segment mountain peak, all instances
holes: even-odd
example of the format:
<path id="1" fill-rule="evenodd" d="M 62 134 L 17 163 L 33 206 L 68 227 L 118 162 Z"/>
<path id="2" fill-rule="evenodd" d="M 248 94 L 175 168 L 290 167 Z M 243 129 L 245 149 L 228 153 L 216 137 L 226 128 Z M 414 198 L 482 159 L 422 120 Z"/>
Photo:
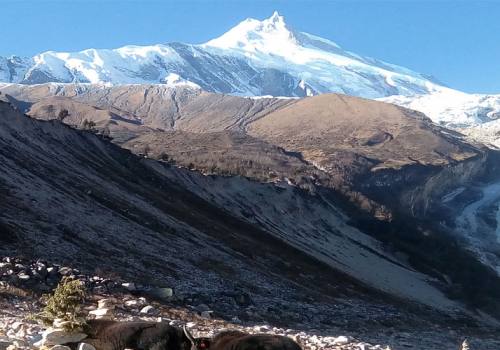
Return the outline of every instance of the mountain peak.
<path id="1" fill-rule="evenodd" d="M 253 18 L 249 18 L 241 22 L 221 36 L 204 44 L 206 46 L 215 47 L 225 49 L 229 48 L 238 49 L 245 51 L 267 51 L 266 48 L 292 44 L 293 45 L 297 43 L 294 33 L 287 25 L 283 16 L 276 11 L 270 17 L 261 21 Z"/>
<path id="2" fill-rule="evenodd" d="M 281 22 L 284 23 L 284 17 L 279 14 L 278 11 L 274 11 L 271 17 L 268 19 L 267 20 L 272 22 L 273 23 Z"/>

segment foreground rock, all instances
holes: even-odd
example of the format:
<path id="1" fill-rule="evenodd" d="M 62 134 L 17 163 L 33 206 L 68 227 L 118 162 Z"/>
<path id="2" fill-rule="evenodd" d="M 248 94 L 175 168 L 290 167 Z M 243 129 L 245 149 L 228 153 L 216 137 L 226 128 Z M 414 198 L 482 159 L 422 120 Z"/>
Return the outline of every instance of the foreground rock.
<path id="1" fill-rule="evenodd" d="M 84 339 L 87 338 L 87 334 L 80 332 L 69 332 L 63 329 L 59 328 L 50 328 L 42 333 L 42 340 L 35 345 L 40 346 L 38 347 L 47 346 L 62 345 L 70 343 L 75 343 L 79 342 Z"/>

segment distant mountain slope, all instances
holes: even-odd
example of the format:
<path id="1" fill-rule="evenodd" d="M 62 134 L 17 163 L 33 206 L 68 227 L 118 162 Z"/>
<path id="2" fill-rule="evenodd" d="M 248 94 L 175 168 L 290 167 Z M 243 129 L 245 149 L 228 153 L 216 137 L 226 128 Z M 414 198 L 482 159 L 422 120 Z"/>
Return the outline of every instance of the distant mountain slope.
<path id="1" fill-rule="evenodd" d="M 189 87 L 170 87 L 166 85 L 123 85 L 110 87 L 88 84 L 59 84 L 21 85 L 11 84 L 0 89 L 4 96 L 34 117 L 42 119 L 55 119 L 63 108 L 70 114 L 63 121 L 80 129 L 85 119 L 94 122 L 98 130 L 105 131 L 112 137 L 114 142 L 141 155 L 199 170 L 206 174 L 241 175 L 263 182 L 284 182 L 314 192 L 317 187 L 333 188 L 343 193 L 364 210 L 387 221 L 397 212 L 427 220 L 429 215 L 441 215 L 442 197 L 479 179 L 495 178 L 494 155 L 483 147 L 467 143 L 460 135 L 434 124 L 421 113 L 385 103 L 341 95 L 328 94 L 301 99 L 247 98 L 209 93 Z M 493 257 L 488 264 L 498 266 L 498 259 Z M 455 214 L 449 214 L 451 223 Z"/>
<path id="2" fill-rule="evenodd" d="M 351 289 L 352 297 L 365 298 L 355 281 L 405 300 L 411 300 L 453 313 L 459 304 L 449 300 L 434 285 L 436 280 L 416 271 L 384 249 L 380 243 L 346 223 L 346 218 L 330 199 L 310 196 L 292 187 L 261 184 L 238 178 L 210 178 L 137 157 L 91 133 L 74 130 L 56 121 L 41 121 L 28 118 L 13 110 L 8 104 L 0 102 L 0 192 L 3 199 L 0 203 L 0 250 L 59 261 L 78 261 L 83 269 L 105 268 L 129 276 L 140 276 L 145 281 L 174 285 L 185 293 L 223 293 L 234 288 L 262 287 L 261 292 L 253 292 L 255 300 L 263 305 L 284 292 L 290 294 L 286 299 L 291 300 L 304 293 L 308 286 L 324 278 L 328 283 L 316 289 L 317 293 L 331 294 L 331 282 L 340 285 L 335 293 Z M 297 212 L 285 213 L 292 206 Z"/>

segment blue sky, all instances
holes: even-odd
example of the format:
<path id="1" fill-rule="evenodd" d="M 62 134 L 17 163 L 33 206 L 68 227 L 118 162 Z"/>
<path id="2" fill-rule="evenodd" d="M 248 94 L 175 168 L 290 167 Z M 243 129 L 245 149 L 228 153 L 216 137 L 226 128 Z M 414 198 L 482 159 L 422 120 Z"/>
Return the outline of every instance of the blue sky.
<path id="1" fill-rule="evenodd" d="M 143 45 L 178 41 L 192 43 L 201 43 L 218 36 L 247 17 L 262 19 L 270 16 L 274 10 L 278 10 L 293 28 L 331 39 L 344 48 L 354 52 L 404 66 L 420 72 L 432 75 L 451 87 L 469 92 L 500 93 L 500 0 L 483 1 L 477 0 L 398 0 L 388 1 L 366 0 L 337 1 L 305 0 L 272 0 L 180 1 L 140 0 L 134 1 L 104 0 L 94 1 L 72 0 L 46 1 L 0 0 L 0 55 L 31 55 L 48 50 L 64 51 L 91 48 L 111 48 L 131 44 Z"/>

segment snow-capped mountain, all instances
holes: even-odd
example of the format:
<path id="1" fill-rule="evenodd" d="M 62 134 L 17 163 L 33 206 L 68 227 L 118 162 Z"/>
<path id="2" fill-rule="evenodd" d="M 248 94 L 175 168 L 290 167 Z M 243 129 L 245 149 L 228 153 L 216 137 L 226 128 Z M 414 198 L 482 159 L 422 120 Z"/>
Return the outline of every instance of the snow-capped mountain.
<path id="1" fill-rule="evenodd" d="M 473 128 L 487 142 L 496 142 L 496 132 L 500 127 L 494 122 L 500 113 L 500 96 L 491 96 L 468 94 L 446 87 L 426 75 L 374 59 L 357 55 L 343 49 L 332 41 L 292 29 L 276 11 L 270 18 L 264 20 L 246 19 L 221 36 L 200 45 L 174 43 L 149 46 L 127 46 L 116 49 L 90 49 L 78 52 L 44 52 L 31 58 L 9 57 L 0 57 L 0 82 L 30 84 L 53 82 L 64 82 L 99 83 L 112 85 L 144 83 L 158 83 L 172 85 L 186 84 L 212 92 L 246 96 L 280 96 L 299 97 L 334 92 L 391 102 L 424 112 L 436 122 L 454 128 Z M 483 123 L 494 123 L 485 127 Z"/>
<path id="2" fill-rule="evenodd" d="M 0 80 L 4 82 L 31 84 L 50 82 L 75 82 L 121 84 L 130 83 L 166 83 L 170 74 L 176 74 L 179 78 L 196 84 L 207 91 L 240 95 L 302 96 L 330 92 L 337 92 L 370 98 L 430 92 L 436 90 L 438 85 L 422 75 L 404 68 L 354 54 L 344 50 L 331 41 L 291 29 L 276 11 L 271 17 L 262 21 L 248 18 L 220 37 L 201 45 L 193 45 L 177 43 L 149 46 L 128 46 L 116 49 L 90 49 L 78 52 L 45 52 L 30 58 L 0 58 Z"/>

